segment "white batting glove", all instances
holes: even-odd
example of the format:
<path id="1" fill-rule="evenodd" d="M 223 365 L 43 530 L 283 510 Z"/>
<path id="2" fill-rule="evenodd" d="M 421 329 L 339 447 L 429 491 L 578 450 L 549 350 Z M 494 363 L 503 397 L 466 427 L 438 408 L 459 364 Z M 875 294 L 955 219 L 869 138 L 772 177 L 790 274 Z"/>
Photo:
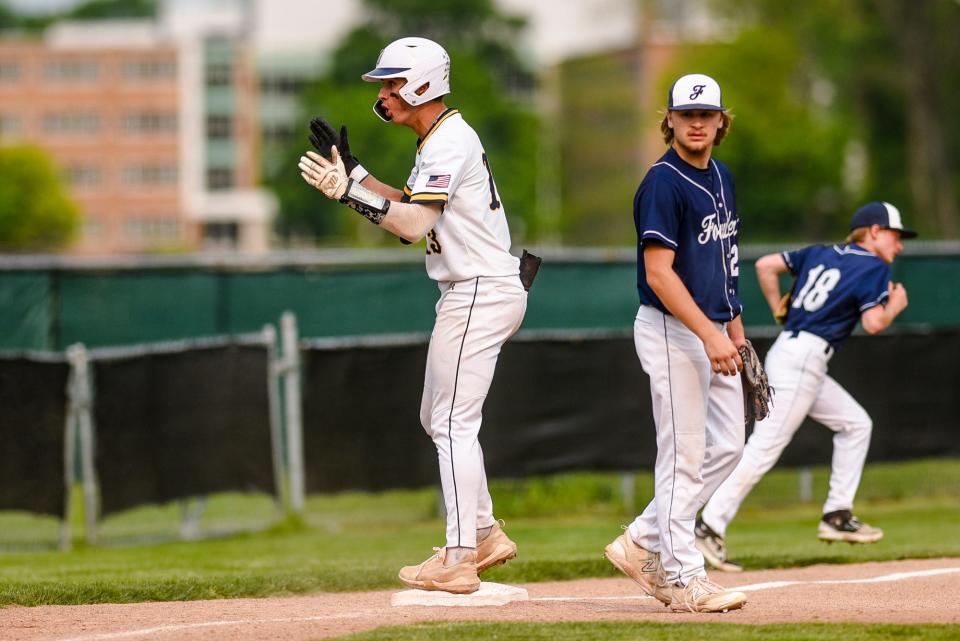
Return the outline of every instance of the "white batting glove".
<path id="1" fill-rule="evenodd" d="M 329 198 L 339 201 L 347 190 L 348 178 L 343 161 L 341 160 L 338 149 L 334 145 L 331 149 L 331 161 L 313 151 L 307 151 L 305 156 L 301 156 L 298 166 L 301 171 L 301 175 L 305 181 L 323 193 Z"/>

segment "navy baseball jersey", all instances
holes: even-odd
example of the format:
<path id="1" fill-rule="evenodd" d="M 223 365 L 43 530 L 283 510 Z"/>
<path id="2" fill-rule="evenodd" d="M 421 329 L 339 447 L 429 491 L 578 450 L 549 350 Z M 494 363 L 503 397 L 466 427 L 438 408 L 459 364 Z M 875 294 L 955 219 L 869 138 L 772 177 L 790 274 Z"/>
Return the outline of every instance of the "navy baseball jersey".
<path id="1" fill-rule="evenodd" d="M 831 343 L 835 348 L 850 335 L 862 313 L 874 306 L 885 303 L 891 278 L 891 269 L 882 259 L 855 244 L 839 244 L 834 246 L 816 245 L 781 254 L 790 270 L 797 277 L 792 293 L 792 299 L 785 326 L 786 331 L 806 331 L 817 335 Z"/>
<path id="2" fill-rule="evenodd" d="M 647 283 L 643 255 L 644 246 L 649 243 L 661 244 L 675 251 L 674 269 L 698 306 L 710 320 L 722 322 L 730 321 L 742 312 L 738 286 L 739 264 L 738 236 L 739 228 L 732 177 L 725 165 L 713 159 L 704 171 L 683 161 L 672 146 L 650 169 L 639 186 L 634 201 L 634 218 L 638 236 L 637 284 L 641 304 L 653 306 L 665 313 L 670 313 Z"/>

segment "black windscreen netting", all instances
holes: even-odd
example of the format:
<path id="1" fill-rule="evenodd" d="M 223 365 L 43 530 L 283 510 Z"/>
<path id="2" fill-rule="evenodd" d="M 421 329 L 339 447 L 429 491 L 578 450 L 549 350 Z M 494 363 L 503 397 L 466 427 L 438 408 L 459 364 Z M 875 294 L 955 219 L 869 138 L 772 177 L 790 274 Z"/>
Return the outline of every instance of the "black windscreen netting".
<path id="1" fill-rule="evenodd" d="M 426 344 L 384 348 L 352 348 L 336 350 L 303 350 L 303 371 L 305 483 L 307 492 L 327 492 L 348 489 L 377 490 L 428 485 L 437 478 L 435 450 L 420 425 L 419 412 L 426 355 Z"/>
<path id="2" fill-rule="evenodd" d="M 631 337 L 596 340 L 511 341 L 504 346 L 487 402 L 480 438 L 489 477 L 519 477 L 573 470 L 652 470 L 656 452 L 648 379 L 640 367 Z M 439 482 L 435 449 L 418 422 L 427 345 L 333 349 L 304 351 L 304 439 L 308 492 L 421 486 Z M 960 332 L 950 330 L 927 335 L 902 334 L 852 338 L 830 363 L 830 373 L 866 408 L 875 422 L 868 462 L 960 454 L 957 436 L 960 401 L 956 381 L 960 380 Z M 829 465 L 832 448 L 832 431 L 807 420 L 781 458 L 781 465 Z M 773 339 L 757 339 L 754 344 L 763 356 Z"/>
<path id="3" fill-rule="evenodd" d="M 265 347 L 232 345 L 161 354 L 149 354 L 120 359 L 96 360 L 92 363 L 95 391 L 96 467 L 101 490 L 101 508 L 104 515 L 145 503 L 154 503 L 224 491 L 259 491 L 273 494 L 275 487 L 271 449 L 267 381 L 267 352 Z"/>
<path id="4" fill-rule="evenodd" d="M 0 510 L 22 510 L 62 517 L 65 508 L 64 457 L 64 435 L 67 406 L 66 388 L 70 366 L 64 362 L 40 362 L 22 357 L 0 358 Z"/>

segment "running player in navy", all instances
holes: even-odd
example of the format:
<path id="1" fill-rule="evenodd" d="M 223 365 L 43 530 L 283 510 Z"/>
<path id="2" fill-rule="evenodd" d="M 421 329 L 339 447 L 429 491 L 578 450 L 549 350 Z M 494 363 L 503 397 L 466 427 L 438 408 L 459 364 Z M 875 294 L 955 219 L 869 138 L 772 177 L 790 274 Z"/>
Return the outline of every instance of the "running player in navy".
<path id="1" fill-rule="evenodd" d="M 606 547 L 605 556 L 647 592 L 677 611 L 716 612 L 739 608 L 747 601 L 743 592 L 728 591 L 707 579 L 702 556 L 695 546 L 694 528 L 697 512 L 736 465 L 744 445 L 744 408 L 739 370 L 743 369 L 737 348 L 745 343 L 738 292 L 738 223 L 732 177 L 725 166 L 712 158 L 712 148 L 725 137 L 732 121 L 722 105 L 719 83 L 707 76 L 694 74 L 678 78 L 668 94 L 668 110 L 660 126 L 669 150 L 649 169 L 634 198 L 634 216 L 638 237 L 638 286 L 640 305 L 634 328 L 635 346 L 644 371 L 649 375 L 657 440 L 654 498 L 623 534 Z"/>
<path id="2" fill-rule="evenodd" d="M 820 540 L 870 543 L 880 540 L 884 532 L 859 521 L 852 513 L 854 497 L 859 484 L 869 444 L 872 424 L 870 417 L 851 395 L 827 374 L 827 365 L 835 350 L 849 337 L 858 321 L 869 335 L 883 331 L 908 306 L 906 288 L 891 281 L 890 264 L 902 250 L 901 239 L 915 237 L 917 233 L 904 229 L 898 209 L 887 202 L 872 202 L 855 211 L 846 243 L 829 246 L 816 245 L 795 251 L 765 255 L 756 262 L 756 269 L 761 289 L 775 316 L 780 304 L 779 274 L 789 271 L 795 278 L 784 329 L 768 352 L 765 364 L 771 385 L 776 389 L 776 401 L 768 418 L 757 423 L 737 468 L 710 499 L 697 526 L 697 545 L 714 568 L 737 569 L 726 560 L 725 532 L 744 498 L 776 461 L 807 415 L 835 431 L 830 486 L 818 532 Z"/>

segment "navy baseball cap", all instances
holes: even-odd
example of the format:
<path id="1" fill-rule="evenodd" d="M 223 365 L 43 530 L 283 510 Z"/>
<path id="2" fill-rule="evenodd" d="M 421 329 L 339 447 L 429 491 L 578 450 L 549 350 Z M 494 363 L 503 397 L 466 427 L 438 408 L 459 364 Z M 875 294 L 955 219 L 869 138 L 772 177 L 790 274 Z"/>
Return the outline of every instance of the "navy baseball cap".
<path id="1" fill-rule="evenodd" d="M 715 79 L 703 74 L 689 74 L 681 77 L 674 82 L 668 94 L 668 110 L 674 111 L 685 110 L 712 110 L 723 111 L 720 86 Z"/>
<path id="2" fill-rule="evenodd" d="M 917 232 L 904 228 L 899 210 L 892 204 L 881 201 L 874 201 L 860 207 L 854 214 L 851 221 L 851 230 L 861 227 L 868 227 L 876 224 L 883 228 L 899 231 L 903 239 L 917 237 Z"/>

